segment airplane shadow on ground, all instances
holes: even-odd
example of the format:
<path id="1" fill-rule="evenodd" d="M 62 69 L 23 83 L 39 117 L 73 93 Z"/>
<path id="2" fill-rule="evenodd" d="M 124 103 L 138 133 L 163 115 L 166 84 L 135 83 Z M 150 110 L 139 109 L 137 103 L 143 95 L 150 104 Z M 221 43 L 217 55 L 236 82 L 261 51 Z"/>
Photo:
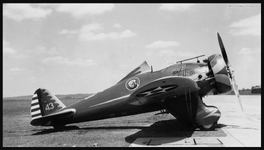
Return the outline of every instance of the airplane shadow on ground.
<path id="1" fill-rule="evenodd" d="M 190 137 L 195 133 L 193 132 L 198 132 L 202 133 L 203 132 L 207 132 L 207 131 L 201 131 L 199 128 L 193 127 L 188 127 L 180 122 L 176 119 L 172 119 L 174 120 L 166 120 L 160 121 L 153 123 L 150 127 L 142 129 L 142 130 L 125 138 L 126 142 L 131 143 L 132 143 L 138 138 L 160 138 L 164 137 L 168 138 L 173 137 L 173 140 L 175 139 L 175 141 L 167 140 L 169 141 L 167 142 L 175 142 Z M 215 126 L 215 130 L 211 131 L 208 131 L 208 132 L 219 132 L 219 128 L 222 128 L 228 126 L 224 124 L 218 124 Z M 163 140 L 159 142 L 164 142 L 160 144 L 165 144 L 165 142 Z M 176 140 L 175 136 L 176 137 L 178 138 Z"/>
<path id="2" fill-rule="evenodd" d="M 178 141 L 187 137 L 191 137 L 194 132 L 197 129 L 194 127 L 187 127 L 176 119 L 172 119 L 174 120 L 169 120 L 157 121 L 147 128 L 145 128 L 132 135 L 128 136 L 125 138 L 126 142 L 131 143 L 132 143 L 138 138 L 143 138 L 168 137 L 179 137 Z"/>

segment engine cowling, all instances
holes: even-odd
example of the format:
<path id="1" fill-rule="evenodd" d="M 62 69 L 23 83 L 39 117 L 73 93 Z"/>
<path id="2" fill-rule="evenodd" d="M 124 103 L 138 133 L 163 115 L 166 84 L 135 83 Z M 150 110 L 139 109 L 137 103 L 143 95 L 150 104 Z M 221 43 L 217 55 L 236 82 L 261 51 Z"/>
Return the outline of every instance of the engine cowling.
<path id="1" fill-rule="evenodd" d="M 227 71 L 227 67 L 225 62 L 221 54 L 214 54 L 208 57 L 208 64 L 209 68 L 212 72 L 214 76 L 216 84 L 215 83 L 216 89 L 213 94 L 226 94 L 232 91 L 232 85 L 230 80 L 229 75 Z"/>

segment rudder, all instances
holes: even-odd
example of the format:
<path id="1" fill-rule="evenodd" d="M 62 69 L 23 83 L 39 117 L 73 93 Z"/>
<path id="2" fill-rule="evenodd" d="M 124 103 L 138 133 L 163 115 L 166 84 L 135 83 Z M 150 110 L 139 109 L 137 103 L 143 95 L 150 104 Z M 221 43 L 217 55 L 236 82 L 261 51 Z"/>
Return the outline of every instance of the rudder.
<path id="1" fill-rule="evenodd" d="M 56 96 L 51 93 L 46 89 L 44 89 L 38 88 L 33 95 L 31 103 L 31 114 L 32 120 L 54 113 L 60 110 L 65 107 L 66 107 Z"/>

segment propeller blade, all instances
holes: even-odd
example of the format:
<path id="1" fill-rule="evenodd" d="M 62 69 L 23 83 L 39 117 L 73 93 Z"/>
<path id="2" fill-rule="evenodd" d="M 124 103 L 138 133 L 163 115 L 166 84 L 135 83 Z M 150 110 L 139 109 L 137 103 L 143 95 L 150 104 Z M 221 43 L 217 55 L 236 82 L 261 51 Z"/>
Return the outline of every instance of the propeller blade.
<path id="1" fill-rule="evenodd" d="M 234 76 L 232 78 L 233 91 L 234 91 L 236 96 L 237 96 L 238 101 L 240 105 L 240 107 L 243 113 L 242 101 L 241 103 L 241 101 L 239 93 L 237 84 L 236 84 Z"/>
<path id="2" fill-rule="evenodd" d="M 222 40 L 219 33 L 217 31 L 217 35 L 219 44 L 222 54 L 224 60 L 226 64 L 227 70 L 232 83 L 233 91 L 234 91 L 236 96 L 237 96 L 238 101 L 240 105 L 241 110 L 243 111 L 242 103 L 239 95 L 238 87 L 235 81 L 235 79 L 233 73 L 234 73 L 230 66 L 226 51 Z"/>
<path id="3" fill-rule="evenodd" d="M 218 32 L 217 35 L 219 44 L 222 54 L 223 57 L 225 62 L 227 65 L 228 66 L 230 66 L 229 63 L 225 48 L 221 38 Z"/>

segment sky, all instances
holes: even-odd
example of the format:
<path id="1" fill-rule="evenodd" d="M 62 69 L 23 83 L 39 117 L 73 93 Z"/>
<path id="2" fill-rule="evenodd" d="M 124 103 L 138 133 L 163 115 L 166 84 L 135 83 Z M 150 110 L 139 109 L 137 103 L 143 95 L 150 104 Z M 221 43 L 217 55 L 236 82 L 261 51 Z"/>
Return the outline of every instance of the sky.
<path id="1" fill-rule="evenodd" d="M 213 54 L 221 54 L 217 38 L 217 31 L 221 35 L 231 66 L 234 72 L 239 89 L 246 88 L 261 84 L 261 4 L 228 4 L 180 4 L 176 3 L 166 4 L 155 3 L 151 4 L 98 4 L 92 3 L 78 4 L 10 4 L 3 4 L 3 97 L 31 95 L 39 88 L 46 88 L 55 94 L 95 93 L 110 87 L 115 84 L 135 68 L 145 61 L 152 66 L 154 71 L 162 69 L 177 61 L 200 55 L 205 55 L 202 60 Z"/>

